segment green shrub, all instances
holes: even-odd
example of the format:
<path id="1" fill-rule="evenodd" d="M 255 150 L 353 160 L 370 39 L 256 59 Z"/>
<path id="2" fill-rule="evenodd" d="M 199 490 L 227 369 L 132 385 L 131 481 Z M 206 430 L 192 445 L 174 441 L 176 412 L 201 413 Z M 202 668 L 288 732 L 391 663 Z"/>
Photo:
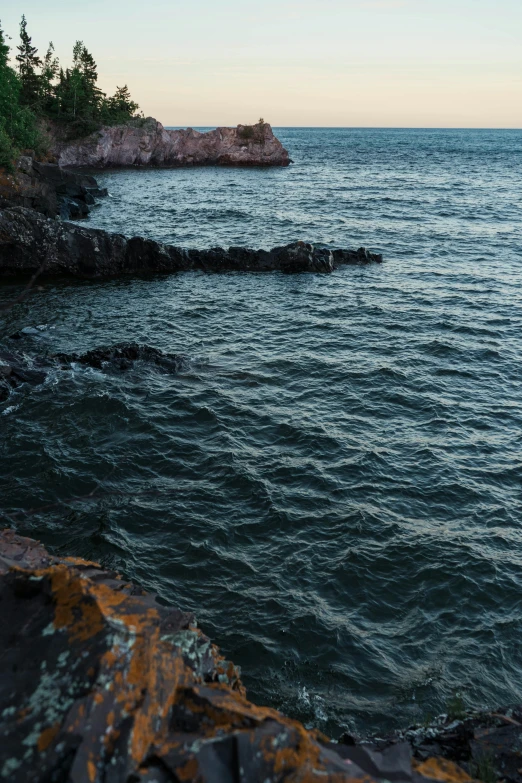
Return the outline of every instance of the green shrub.
<path id="1" fill-rule="evenodd" d="M 239 129 L 238 134 L 240 138 L 246 140 L 250 140 L 254 138 L 255 134 L 254 127 L 252 126 L 244 126 Z"/>
<path id="2" fill-rule="evenodd" d="M 11 171 L 13 167 L 13 162 L 16 156 L 16 151 L 9 137 L 2 127 L 0 127 L 0 167 Z"/>

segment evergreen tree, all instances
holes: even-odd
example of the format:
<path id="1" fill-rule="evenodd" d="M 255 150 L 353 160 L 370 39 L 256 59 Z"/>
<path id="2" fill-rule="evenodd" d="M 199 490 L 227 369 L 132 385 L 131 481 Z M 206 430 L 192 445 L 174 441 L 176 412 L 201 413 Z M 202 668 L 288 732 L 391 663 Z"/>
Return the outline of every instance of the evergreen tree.
<path id="1" fill-rule="evenodd" d="M 0 25 L 0 68 L 5 68 L 8 64 L 9 54 L 10 48 L 5 39 L 5 35 Z"/>
<path id="2" fill-rule="evenodd" d="M 58 58 L 54 56 L 54 44 L 50 42 L 45 56 L 43 61 L 40 79 L 40 88 L 42 105 L 45 110 L 52 113 L 54 109 L 54 88 L 53 84 L 60 70 Z"/>
<path id="3" fill-rule="evenodd" d="M 130 92 L 126 84 L 122 87 L 117 87 L 115 94 L 105 101 L 103 116 L 103 120 L 107 122 L 124 122 L 135 115 L 139 109 L 139 105 L 131 99 Z"/>
<path id="4" fill-rule="evenodd" d="M 21 83 L 17 73 L 8 65 L 10 49 L 6 41 L 4 33 L 0 25 L 0 166 L 10 168 L 19 150 L 25 148 L 36 148 L 39 144 L 39 136 L 37 128 L 35 115 L 26 107 L 21 105 Z"/>
<path id="5" fill-rule="evenodd" d="M 21 99 L 24 104 L 32 107 L 38 104 L 40 96 L 40 78 L 35 70 L 43 64 L 37 53 L 37 48 L 32 46 L 32 39 L 27 32 L 27 20 L 23 14 L 20 25 L 20 36 L 21 44 L 17 47 L 19 53 L 16 57 L 21 81 Z"/>
<path id="6" fill-rule="evenodd" d="M 47 117 L 59 122 L 64 128 L 69 139 L 83 137 L 97 130 L 102 123 L 113 124 L 125 123 L 135 116 L 139 107 L 132 99 L 127 85 L 117 88 L 115 94 L 109 98 L 98 87 L 97 63 L 82 41 L 77 41 L 73 49 L 73 62 L 71 68 L 61 69 L 51 41 L 42 61 L 27 30 L 27 19 L 22 15 L 20 26 L 20 43 L 16 57 L 17 71 L 9 65 L 9 47 L 0 26 L 0 166 L 10 165 L 20 150 L 40 148 L 41 140 L 37 125 L 37 117 Z"/>
<path id="7" fill-rule="evenodd" d="M 97 87 L 97 67 L 93 57 L 87 50 L 82 41 L 77 41 L 73 49 L 73 67 L 64 71 L 60 69 L 58 86 L 54 90 L 58 107 L 58 112 L 64 119 L 69 117 L 73 120 L 92 121 L 100 118 L 105 97 L 104 93 Z"/>

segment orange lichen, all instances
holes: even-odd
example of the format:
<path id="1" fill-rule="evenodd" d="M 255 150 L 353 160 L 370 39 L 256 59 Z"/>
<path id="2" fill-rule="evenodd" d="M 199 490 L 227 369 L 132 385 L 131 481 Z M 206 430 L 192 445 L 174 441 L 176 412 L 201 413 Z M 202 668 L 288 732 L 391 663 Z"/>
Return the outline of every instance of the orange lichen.
<path id="1" fill-rule="evenodd" d="M 98 775 L 96 760 L 108 757 L 119 735 L 123 718 L 132 717 L 132 728 L 128 749 L 135 770 L 141 768 L 153 750 L 161 758 L 173 750 L 182 753 L 176 773 L 181 781 L 197 780 L 199 767 L 197 758 L 169 733 L 169 717 L 177 704 L 197 718 L 199 738 L 221 737 L 239 732 L 245 733 L 259 750 L 276 775 L 297 783 L 350 781 L 349 771 L 330 772 L 321 757 L 321 748 L 316 737 L 295 721 L 285 718 L 273 709 L 256 706 L 247 701 L 236 667 L 224 660 L 214 645 L 210 648 L 216 675 L 226 675 L 231 686 L 216 682 L 204 685 L 173 642 L 161 637 L 159 610 L 144 601 L 143 596 L 131 596 L 120 582 L 117 589 L 83 575 L 75 566 L 94 565 L 78 559 L 71 559 L 42 570 L 25 572 L 49 579 L 54 599 L 54 626 L 67 632 L 70 640 L 85 642 L 107 629 L 107 620 L 111 628 L 110 640 L 116 627 L 116 639 L 111 648 L 100 652 L 96 666 L 88 669 L 90 679 L 98 673 L 98 680 L 64 730 L 71 731 L 88 716 L 95 726 L 94 715 L 102 716 L 106 726 L 105 731 L 89 737 L 89 752 L 82 775 L 94 783 Z M 52 742 L 61 727 L 57 724 L 40 735 L 38 746 L 42 751 Z M 256 740 L 254 730 L 266 721 L 277 723 L 275 733 Z M 445 783 L 468 783 L 469 777 L 435 777 Z M 192 628 L 195 638 L 204 638 L 198 628 Z"/>
<path id="2" fill-rule="evenodd" d="M 69 565 L 85 566 L 90 567 L 101 568 L 100 564 L 95 562 L 88 561 L 82 558 L 78 557 L 67 557 L 62 560 Z"/>
<path id="3" fill-rule="evenodd" d="M 22 721 L 32 712 L 32 708 L 30 706 L 22 708 L 18 712 L 18 721 Z"/>
<path id="4" fill-rule="evenodd" d="M 198 772 L 198 764 L 196 759 L 192 758 L 183 765 L 183 766 L 176 769 L 176 773 L 178 778 L 182 781 L 192 781 L 196 779 Z"/>
<path id="5" fill-rule="evenodd" d="M 160 743 L 165 739 L 168 723 L 167 719 L 181 681 L 186 677 L 187 668 L 182 659 L 172 655 L 172 650 L 159 642 L 159 630 L 157 628 L 150 641 L 146 663 L 143 655 L 138 654 L 137 660 L 145 663 L 140 671 L 134 670 L 130 682 L 147 693 L 146 701 L 135 715 L 130 751 L 133 759 L 136 763 L 141 763 L 146 756 L 151 745 Z M 135 664 L 133 659 L 130 669 Z"/>
<path id="6" fill-rule="evenodd" d="M 43 576 L 49 575 L 55 602 L 55 609 L 54 624 L 57 629 L 67 629 L 72 641 L 87 641 L 103 630 L 103 618 L 95 601 L 89 599 L 87 584 L 77 576 L 77 572 L 71 570 L 66 566 L 58 565 L 46 571 L 38 573 Z"/>
<path id="7" fill-rule="evenodd" d="M 95 763 L 91 760 L 87 760 L 87 769 L 90 783 L 95 783 L 97 772 Z"/>
<path id="8" fill-rule="evenodd" d="M 422 776 L 447 783 L 469 783 L 472 779 L 462 768 L 447 759 L 432 757 L 423 762 L 418 762 L 415 758 L 412 762 L 412 767 Z"/>
<path id="9" fill-rule="evenodd" d="M 44 752 L 51 744 L 54 739 L 58 733 L 60 729 L 60 722 L 56 722 L 54 725 L 44 730 L 40 735 L 37 745 L 39 751 Z"/>

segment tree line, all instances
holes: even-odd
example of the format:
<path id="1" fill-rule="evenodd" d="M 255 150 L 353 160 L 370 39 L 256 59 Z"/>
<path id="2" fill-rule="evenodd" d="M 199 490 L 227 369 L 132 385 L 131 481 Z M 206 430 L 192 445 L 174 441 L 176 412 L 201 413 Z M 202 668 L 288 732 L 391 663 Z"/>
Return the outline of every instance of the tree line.
<path id="1" fill-rule="evenodd" d="M 43 152 L 44 139 L 39 129 L 39 120 L 48 119 L 64 127 L 64 131 L 69 138 L 81 137 L 93 132 L 101 126 L 122 124 L 137 116 L 139 106 L 131 98 L 127 85 L 117 88 L 115 94 L 108 97 L 97 85 L 98 76 L 96 62 L 82 41 L 76 41 L 73 50 L 72 67 L 65 68 L 61 67 L 51 41 L 44 56 L 40 56 L 28 32 L 26 19 L 23 15 L 20 24 L 20 44 L 16 47 L 15 66 L 10 66 L 10 49 L 0 22 L 0 166 L 9 167 L 21 149 L 29 148 Z"/>

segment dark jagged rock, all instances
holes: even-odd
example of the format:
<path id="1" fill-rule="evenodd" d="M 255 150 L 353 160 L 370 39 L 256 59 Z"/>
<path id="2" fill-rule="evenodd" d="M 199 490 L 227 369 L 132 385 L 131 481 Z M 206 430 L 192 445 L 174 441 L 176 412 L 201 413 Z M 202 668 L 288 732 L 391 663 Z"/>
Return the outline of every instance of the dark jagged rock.
<path id="1" fill-rule="evenodd" d="M 522 705 L 515 705 L 491 711 L 464 712 L 458 718 L 445 714 L 422 726 L 414 726 L 378 740 L 363 742 L 347 735 L 341 739 L 342 745 L 364 747 L 373 752 L 390 752 L 393 747 L 403 749 L 406 743 L 413 757 L 413 765 L 417 772 L 428 777 L 434 777 L 434 759 L 441 759 L 456 764 L 470 776 L 488 783 L 499 780 L 508 783 L 522 783 Z"/>
<path id="2" fill-rule="evenodd" d="M 298 242 L 268 251 L 234 247 L 228 249 L 216 248 L 205 250 L 186 249 L 162 244 L 139 237 L 128 239 L 121 235 L 77 225 L 49 220 L 31 210 L 20 208 L 0 210 L 0 275 L 28 275 L 39 271 L 47 276 L 68 275 L 84 278 L 104 278 L 122 275 L 149 273 L 164 273 L 197 270 L 212 272 L 246 271 L 261 272 L 278 270 L 286 273 L 313 272 L 327 273 L 333 271 L 336 263 L 363 264 L 382 261 L 382 256 L 370 253 L 364 249 L 331 251 L 302 242 Z"/>
<path id="3" fill-rule="evenodd" d="M 65 354 L 61 353 L 55 354 L 53 358 L 61 363 L 75 363 L 100 369 L 107 363 L 118 369 L 123 370 L 128 369 L 136 361 L 145 361 L 170 371 L 179 372 L 186 364 L 186 359 L 181 355 L 165 353 L 152 347 L 135 343 L 125 343 L 110 347 L 97 348 L 82 354 Z"/>
<path id="4" fill-rule="evenodd" d="M 492 712 L 481 712 L 469 713 L 464 717 L 453 719 L 445 714 L 426 727 L 414 728 L 401 733 L 401 737 L 408 741 L 416 758 L 423 762 L 431 756 L 440 755 L 459 764 L 476 777 L 481 777 L 486 766 L 490 776 L 515 783 L 522 783 L 522 705 L 504 707 Z"/>
<path id="5" fill-rule="evenodd" d="M 124 343 L 113 346 L 96 348 L 81 354 L 74 353 L 68 354 L 60 353 L 47 357 L 29 357 L 18 352 L 6 350 L 0 346 L 0 403 L 8 398 L 10 391 L 17 388 L 23 383 L 38 385 L 44 382 L 50 369 L 67 367 L 74 363 L 99 369 L 108 368 L 119 371 L 124 371 L 132 367 L 135 361 L 144 361 L 170 373 L 180 372 L 186 367 L 187 361 L 182 355 L 166 353 L 152 347 L 135 343 Z M 23 338 L 22 333 L 18 332 L 10 337 L 14 340 Z"/>
<path id="6" fill-rule="evenodd" d="M 268 708 L 258 707 L 247 701 L 237 668 L 219 655 L 219 651 L 197 628 L 192 614 L 159 605 L 153 597 L 96 564 L 75 558 L 52 557 L 40 544 L 8 530 L 0 533 L 0 603 L 3 609 L 0 630 L 0 777 L 13 783 L 263 783 L 336 783 L 384 781 L 420 783 L 434 778 L 449 783 L 464 783 L 471 779 L 451 762 L 432 759 L 423 768 L 412 766 L 409 746 L 405 742 L 383 749 L 339 745 Z"/>
<path id="7" fill-rule="evenodd" d="M 89 207 L 95 203 L 95 199 L 107 195 L 107 190 L 99 188 L 95 179 L 91 176 L 62 169 L 58 165 L 36 161 L 33 155 L 24 155 L 18 161 L 14 173 L 0 172 L 0 208 L 6 208 L 19 206 L 33 209 L 49 218 L 60 217 L 65 220 L 83 218 L 87 217 L 90 211 Z"/>

